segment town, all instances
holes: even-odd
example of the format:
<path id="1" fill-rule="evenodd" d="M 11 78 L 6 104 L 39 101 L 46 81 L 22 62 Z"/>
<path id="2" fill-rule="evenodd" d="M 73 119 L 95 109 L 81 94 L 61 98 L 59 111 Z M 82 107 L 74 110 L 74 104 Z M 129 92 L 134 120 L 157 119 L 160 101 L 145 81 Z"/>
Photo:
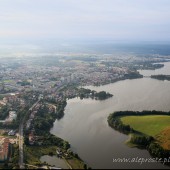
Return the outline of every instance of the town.
<path id="1" fill-rule="evenodd" d="M 89 96 L 95 100 L 106 99 L 115 95 L 103 92 L 90 91 L 84 87 L 89 85 L 98 86 L 115 82 L 120 80 L 142 78 L 137 69 L 153 69 L 164 66 L 161 64 L 152 64 L 166 61 L 163 56 L 158 56 L 150 58 L 131 56 L 119 56 L 115 57 L 111 56 L 85 56 L 79 57 L 75 56 L 51 56 L 47 58 L 39 57 L 16 57 L 8 59 L 4 58 L 1 59 L 0 68 L 0 152 L 1 167 L 10 168 L 31 168 L 31 166 L 40 167 L 46 167 L 48 166 L 39 160 L 42 155 L 56 155 L 64 159 L 68 163 L 69 167 L 76 168 L 87 168 L 88 166 L 80 159 L 78 155 L 70 150 L 70 144 L 67 142 L 51 134 L 50 131 L 56 119 L 61 119 L 64 115 L 64 110 L 69 98 L 79 97 L 82 99 Z M 122 58 L 126 58 L 126 62 L 122 62 Z M 38 156 L 33 154 L 35 152 L 39 153 Z M 104 97 L 98 96 L 104 93 Z M 33 155 L 29 155 L 31 151 Z M 35 160 L 31 159 L 34 157 L 35 155 Z"/>

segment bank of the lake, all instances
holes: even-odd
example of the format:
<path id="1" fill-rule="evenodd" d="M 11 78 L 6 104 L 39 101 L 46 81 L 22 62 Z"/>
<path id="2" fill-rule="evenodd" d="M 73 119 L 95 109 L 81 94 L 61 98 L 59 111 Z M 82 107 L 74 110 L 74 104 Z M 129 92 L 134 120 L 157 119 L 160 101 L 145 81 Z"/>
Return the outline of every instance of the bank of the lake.
<path id="1" fill-rule="evenodd" d="M 140 111 L 145 110 L 156 110 L 169 111 L 170 107 L 169 103 L 170 99 L 169 90 L 170 92 L 170 82 L 164 81 L 155 80 L 150 78 L 144 78 L 140 79 L 126 80 L 120 81 L 115 83 L 97 87 L 89 86 L 84 88 L 89 88 L 92 90 L 101 91 L 105 91 L 110 93 L 114 95 L 114 97 L 103 101 L 98 101 L 90 99 L 86 99 L 80 100 L 79 98 L 75 98 L 67 101 L 67 105 L 65 111 L 65 116 L 60 120 L 55 120 L 54 126 L 51 130 L 51 133 L 56 135 L 66 140 L 70 143 L 73 150 L 78 153 L 81 158 L 89 165 L 93 168 L 132 168 L 130 169 L 141 168 L 143 169 L 148 168 L 152 169 L 167 168 L 159 163 L 144 163 L 141 165 L 138 163 L 112 163 L 113 158 L 132 158 L 136 157 L 141 158 L 149 158 L 151 157 L 146 150 L 142 150 L 135 148 L 130 148 L 124 143 L 128 138 L 128 136 L 120 133 L 110 128 L 107 123 L 107 118 L 109 114 L 115 111 L 124 110 Z"/>
<path id="2" fill-rule="evenodd" d="M 87 166 L 78 155 L 78 154 L 73 152 L 70 148 L 70 144 L 67 141 L 60 138 L 54 135 L 49 132 L 50 128 L 52 127 L 55 120 L 58 117 L 56 113 L 65 108 L 66 104 L 66 103 L 65 99 L 64 101 L 60 101 L 60 103 L 57 103 L 61 106 L 56 108 L 56 112 L 54 111 L 50 111 L 48 107 L 49 103 L 42 101 L 40 106 L 37 110 L 36 116 L 33 121 L 34 130 L 32 132 L 32 136 L 34 132 L 35 137 L 36 135 L 36 140 L 32 142 L 30 142 L 29 137 L 29 130 L 25 128 L 25 134 L 26 134 L 24 138 L 25 145 L 24 152 L 25 163 L 29 165 L 35 165 L 39 167 L 40 167 L 47 164 L 44 164 L 40 161 L 41 157 L 46 155 L 46 156 L 50 155 L 51 156 L 56 156 L 60 158 L 66 162 L 71 169 L 83 169 L 87 168 Z"/>
<path id="3" fill-rule="evenodd" d="M 155 158 L 167 160 L 169 159 L 170 155 L 170 151 L 168 145 L 169 147 L 170 142 L 169 140 L 165 141 L 166 137 L 166 134 L 162 136 L 163 140 L 168 146 L 165 148 L 161 143 L 159 140 L 158 135 L 160 132 L 167 128 L 170 128 L 170 112 L 150 111 L 144 111 L 140 112 L 136 111 L 120 111 L 109 114 L 108 121 L 109 126 L 118 131 L 122 133 L 130 135 L 131 137 L 128 143 L 141 148 L 147 149 L 151 155 Z M 168 162 L 164 162 L 165 164 L 169 164 L 168 160 Z"/>
<path id="4" fill-rule="evenodd" d="M 59 168 L 65 169 L 69 169 L 70 168 L 68 164 L 67 166 L 67 163 L 62 159 L 55 156 L 53 156 L 45 155 L 40 158 L 42 159 L 40 159 L 42 163 L 47 163 L 49 165 Z"/>
<path id="5" fill-rule="evenodd" d="M 165 75 L 169 75 L 170 73 L 170 62 L 163 62 L 165 63 L 161 63 L 159 64 L 164 64 L 164 67 L 158 69 L 152 70 L 138 70 L 140 74 L 142 74 L 144 76 L 158 75 L 162 74 Z"/>
<path id="6" fill-rule="evenodd" d="M 170 81 L 170 75 L 164 75 L 160 74 L 162 75 L 151 75 L 151 78 L 164 81 L 165 80 Z"/>

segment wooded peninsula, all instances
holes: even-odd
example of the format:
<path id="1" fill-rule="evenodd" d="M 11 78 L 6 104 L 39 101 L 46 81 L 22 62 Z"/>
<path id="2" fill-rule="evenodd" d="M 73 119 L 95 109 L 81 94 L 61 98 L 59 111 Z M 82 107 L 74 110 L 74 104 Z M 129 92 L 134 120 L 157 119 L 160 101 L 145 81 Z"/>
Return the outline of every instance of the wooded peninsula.
<path id="1" fill-rule="evenodd" d="M 160 128 L 165 128 L 165 129 L 169 128 L 170 126 L 168 122 L 166 121 L 170 121 L 170 112 L 154 111 L 141 111 L 143 112 L 135 111 L 120 111 L 109 114 L 108 121 L 109 126 L 120 132 L 131 136 L 130 137 L 129 143 L 134 146 L 147 149 L 149 152 L 153 157 L 157 157 L 161 159 L 168 159 L 170 156 L 170 149 L 166 147 L 159 141 L 160 135 L 155 135 L 157 133 Z M 150 127 L 155 124 L 157 125 L 154 127 L 158 127 L 158 129 L 156 129 L 157 132 L 153 132 L 154 129 L 150 128 L 147 129 L 147 126 Z M 160 137 L 164 138 L 164 141 L 166 139 L 166 135 L 163 136 Z M 136 120 L 132 122 L 131 120 L 135 118 L 135 119 Z M 145 131 L 145 127 L 148 131 L 146 133 Z M 167 165 L 170 165 L 170 163 L 166 162 Z M 124 121 L 126 117 L 128 120 Z M 143 119 L 145 120 L 143 122 L 142 118 Z M 151 134 L 155 134 L 153 135 L 149 135 Z M 138 121 L 137 123 L 135 122 L 136 121 Z M 169 139 L 168 142 L 170 142 Z M 163 121 L 160 120 L 162 119 Z M 165 127 L 166 124 L 166 128 Z"/>
<path id="2" fill-rule="evenodd" d="M 161 75 L 151 75 L 151 78 L 160 80 L 164 80 L 162 81 L 166 80 L 170 81 L 170 75 L 165 75 L 159 74 Z"/>

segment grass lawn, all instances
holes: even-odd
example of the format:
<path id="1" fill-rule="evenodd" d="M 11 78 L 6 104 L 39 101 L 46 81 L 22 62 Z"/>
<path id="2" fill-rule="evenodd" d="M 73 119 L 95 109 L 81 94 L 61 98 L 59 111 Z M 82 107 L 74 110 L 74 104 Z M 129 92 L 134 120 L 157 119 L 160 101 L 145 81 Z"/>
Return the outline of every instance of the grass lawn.
<path id="1" fill-rule="evenodd" d="M 138 131 L 153 137 L 157 135 L 166 128 L 170 127 L 170 116 L 160 115 L 150 115 L 148 116 L 125 116 L 121 118 L 121 120 L 123 123 L 124 124 L 129 125 L 134 129 Z"/>

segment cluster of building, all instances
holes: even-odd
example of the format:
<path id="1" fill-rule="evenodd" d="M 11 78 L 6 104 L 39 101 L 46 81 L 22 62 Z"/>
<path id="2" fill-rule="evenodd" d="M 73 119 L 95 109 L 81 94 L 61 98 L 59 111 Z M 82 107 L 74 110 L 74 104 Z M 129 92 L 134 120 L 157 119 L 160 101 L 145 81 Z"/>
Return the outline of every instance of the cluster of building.
<path id="1" fill-rule="evenodd" d="M 30 131 L 28 139 L 29 139 L 29 143 L 30 145 L 34 145 L 35 142 L 35 138 L 34 131 Z"/>
<path id="2" fill-rule="evenodd" d="M 34 64 L 30 65 L 24 64 L 14 69 L 8 69 L 3 72 L 2 80 L 4 81 L 3 85 L 0 85 L 0 88 L 4 88 L 8 87 L 8 89 L 12 89 L 18 91 L 31 90 L 35 90 L 43 92 L 44 91 L 51 93 L 64 85 L 70 84 L 70 83 L 86 85 L 104 84 L 106 82 L 110 82 L 123 76 L 128 73 L 128 68 L 124 67 L 107 66 L 103 64 L 103 59 L 99 57 L 97 61 L 92 62 L 76 61 L 68 59 L 69 60 L 59 60 L 56 66 L 34 66 Z"/>
<path id="3" fill-rule="evenodd" d="M 12 93 L 8 95 L 9 96 L 4 97 L 2 101 L 4 104 L 5 106 L 8 102 L 9 105 L 15 103 L 16 103 L 21 106 L 24 107 L 25 107 L 26 103 L 25 105 L 25 100 L 22 98 L 21 98 L 19 93 Z"/>
<path id="4" fill-rule="evenodd" d="M 16 111 L 9 111 L 9 116 L 4 120 L 0 120 L 1 123 L 10 123 L 14 120 L 16 120 L 17 116 L 17 115 Z"/>
<path id="5" fill-rule="evenodd" d="M 29 118 L 26 123 L 26 128 L 27 130 L 30 129 L 30 128 L 32 124 L 32 122 L 37 112 L 36 110 L 33 110 L 30 115 Z M 39 108 L 39 105 L 38 106 Z"/>
<path id="6" fill-rule="evenodd" d="M 10 153 L 12 153 L 12 151 L 10 145 L 16 143 L 17 140 L 14 138 L 10 138 L 2 136 L 0 136 L 0 162 L 3 162 L 7 160 L 11 155 Z"/>
<path id="7" fill-rule="evenodd" d="M 29 134 L 28 137 L 29 143 L 30 145 L 34 145 L 35 142 L 37 142 L 40 146 L 41 144 L 42 143 L 40 139 L 42 137 L 36 136 L 34 134 L 35 129 L 34 131 L 33 121 L 40 107 L 41 107 L 45 106 L 40 102 L 41 103 L 37 103 L 32 109 L 31 111 L 30 109 L 31 114 L 30 112 L 29 118 L 26 123 L 26 130 L 27 130 Z M 56 106 L 52 104 L 48 104 L 48 108 L 49 110 L 47 111 L 51 112 L 55 112 L 56 110 Z M 39 98 L 40 100 L 41 96 L 41 94 Z"/>
<path id="8" fill-rule="evenodd" d="M 123 55 L 124 54 L 110 55 L 101 55 L 93 54 L 93 56 L 89 56 L 88 54 L 67 54 L 67 56 L 63 55 L 59 56 L 51 56 L 47 59 L 48 58 L 35 57 L 30 60 L 30 57 L 25 57 L 19 60 L 19 62 L 17 58 L 13 60 L 16 62 L 16 66 L 4 60 L 0 65 L 0 76 L 1 80 L 0 87 L 0 93 L 5 90 L 10 92 L 11 90 L 14 91 L 34 90 L 44 92 L 44 91 L 52 93 L 57 89 L 65 85 L 72 83 L 84 85 L 99 85 L 115 81 L 122 78 L 127 74 L 128 74 L 132 67 L 140 68 L 147 63 L 162 61 L 163 59 L 153 56 L 151 58 L 147 57 L 137 57 L 133 54 L 129 54 Z"/>
<path id="9" fill-rule="evenodd" d="M 0 138 L 0 160 L 1 162 L 7 160 L 8 159 L 9 151 L 9 147 L 10 143 L 8 138 Z"/>
<path id="10" fill-rule="evenodd" d="M 9 115 L 8 118 L 5 118 L 7 119 L 4 121 L 9 123 L 16 119 L 17 117 L 16 111 L 9 111 Z"/>
<path id="11" fill-rule="evenodd" d="M 69 153 L 68 155 L 68 152 L 65 151 L 64 153 L 59 147 L 56 151 L 57 156 L 61 158 L 66 157 L 68 157 Z"/>

